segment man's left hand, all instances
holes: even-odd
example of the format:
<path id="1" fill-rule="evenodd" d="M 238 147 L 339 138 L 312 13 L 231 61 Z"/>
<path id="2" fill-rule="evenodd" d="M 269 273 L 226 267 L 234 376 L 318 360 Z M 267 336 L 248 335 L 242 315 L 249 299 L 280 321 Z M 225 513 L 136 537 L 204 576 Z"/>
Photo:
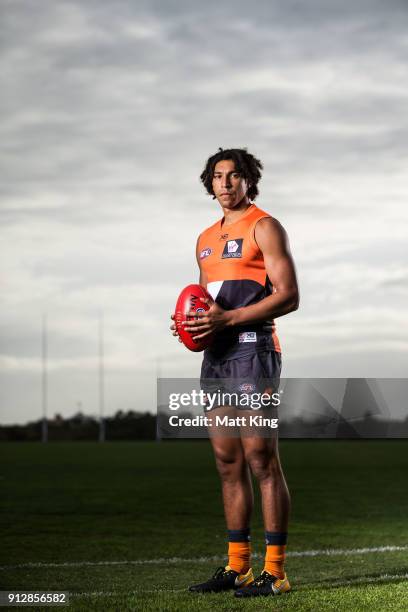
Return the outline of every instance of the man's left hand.
<path id="1" fill-rule="evenodd" d="M 209 311 L 197 313 L 193 311 L 189 311 L 186 316 L 194 317 L 194 320 L 187 320 L 183 321 L 184 328 L 192 334 L 194 338 L 202 338 L 212 333 L 221 331 L 225 327 L 230 324 L 230 312 L 225 310 L 210 298 L 201 298 L 199 299 L 210 306 Z"/>

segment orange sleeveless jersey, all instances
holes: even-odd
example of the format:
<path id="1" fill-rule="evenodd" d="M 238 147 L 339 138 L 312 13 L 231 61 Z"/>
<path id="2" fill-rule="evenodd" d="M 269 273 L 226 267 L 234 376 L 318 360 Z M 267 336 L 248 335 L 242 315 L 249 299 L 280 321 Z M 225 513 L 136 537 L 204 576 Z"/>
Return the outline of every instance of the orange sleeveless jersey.
<path id="1" fill-rule="evenodd" d="M 252 305 L 272 293 L 273 288 L 265 269 L 263 255 L 254 239 L 255 225 L 261 218 L 270 217 L 270 214 L 258 208 L 255 204 L 251 204 L 242 216 L 232 224 L 224 226 L 221 219 L 201 233 L 198 240 L 198 249 L 201 267 L 207 278 L 207 289 L 217 303 L 226 310 Z M 273 319 L 259 323 L 250 323 L 221 331 L 210 348 L 205 350 L 207 355 L 219 358 L 229 359 L 258 351 L 269 350 L 281 351 Z"/>

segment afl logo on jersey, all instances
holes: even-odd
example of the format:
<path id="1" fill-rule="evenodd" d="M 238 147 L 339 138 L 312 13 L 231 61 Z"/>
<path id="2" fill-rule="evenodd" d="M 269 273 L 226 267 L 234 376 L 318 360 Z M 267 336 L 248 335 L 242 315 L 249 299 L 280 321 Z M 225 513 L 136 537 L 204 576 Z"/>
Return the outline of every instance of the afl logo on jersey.
<path id="1" fill-rule="evenodd" d="M 222 259 L 229 258 L 242 258 L 242 252 L 243 238 L 236 238 L 238 239 L 228 240 L 225 245 L 222 255 Z"/>
<path id="2" fill-rule="evenodd" d="M 212 249 L 208 247 L 204 249 L 200 252 L 200 260 L 203 259 L 207 257 L 212 253 Z"/>
<path id="3" fill-rule="evenodd" d="M 250 392 L 254 391 L 256 387 L 255 384 L 246 382 L 248 383 L 243 383 L 239 386 L 239 390 L 243 392 Z"/>

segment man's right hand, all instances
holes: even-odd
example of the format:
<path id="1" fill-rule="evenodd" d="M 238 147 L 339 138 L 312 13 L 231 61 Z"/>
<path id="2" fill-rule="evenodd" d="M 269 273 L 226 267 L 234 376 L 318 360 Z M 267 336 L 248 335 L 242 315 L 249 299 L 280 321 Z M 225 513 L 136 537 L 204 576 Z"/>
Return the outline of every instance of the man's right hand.
<path id="1" fill-rule="evenodd" d="M 180 339 L 179 334 L 176 328 L 176 324 L 173 322 L 171 326 L 170 325 L 170 329 L 172 332 L 173 336 L 177 336 L 180 343 L 181 341 L 182 343 L 181 337 Z M 173 315 L 172 313 L 171 318 L 174 321 L 175 317 L 174 313 Z"/>

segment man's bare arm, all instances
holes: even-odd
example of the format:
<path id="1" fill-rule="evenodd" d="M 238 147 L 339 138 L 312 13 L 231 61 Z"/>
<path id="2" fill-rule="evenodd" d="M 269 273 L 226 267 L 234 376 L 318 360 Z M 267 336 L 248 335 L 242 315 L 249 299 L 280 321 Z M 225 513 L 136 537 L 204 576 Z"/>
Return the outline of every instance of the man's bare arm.
<path id="1" fill-rule="evenodd" d="M 229 311 L 231 317 L 229 325 L 240 325 L 246 323 L 258 322 L 279 317 L 297 309 L 299 304 L 299 293 L 295 267 L 291 253 L 287 234 L 281 224 L 274 218 L 264 218 L 259 221 L 255 228 L 255 239 L 263 254 L 266 272 L 273 286 L 273 294 L 255 304 Z"/>
<path id="2" fill-rule="evenodd" d="M 196 258 L 199 269 L 199 284 L 205 287 L 206 289 L 208 280 L 206 275 L 202 268 L 201 264 L 199 248 L 199 241 L 200 235 L 197 240 L 196 249 Z"/>
<path id="3" fill-rule="evenodd" d="M 196 250 L 196 256 L 197 262 L 199 269 L 199 284 L 205 287 L 206 289 L 207 285 L 207 277 L 204 271 L 202 270 L 199 249 L 199 238 L 197 239 Z M 174 336 L 179 336 L 175 325 L 174 320 L 175 319 L 174 314 L 171 314 L 171 318 L 173 322 L 170 327 L 171 330 Z M 179 341 L 181 342 L 181 340 L 179 337 Z"/>

